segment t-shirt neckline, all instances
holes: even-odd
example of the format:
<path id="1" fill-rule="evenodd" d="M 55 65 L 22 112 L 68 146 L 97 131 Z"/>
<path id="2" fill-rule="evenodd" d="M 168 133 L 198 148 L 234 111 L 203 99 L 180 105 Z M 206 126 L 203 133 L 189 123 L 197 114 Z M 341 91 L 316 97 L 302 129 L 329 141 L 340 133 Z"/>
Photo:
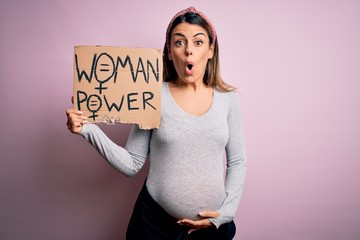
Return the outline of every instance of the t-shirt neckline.
<path id="1" fill-rule="evenodd" d="M 212 110 L 214 107 L 215 100 L 217 95 L 217 93 L 216 89 L 214 89 L 213 94 L 213 96 L 211 104 L 208 110 L 204 113 L 200 115 L 194 115 L 189 113 L 184 110 L 178 105 L 173 97 L 169 88 L 169 84 L 168 82 L 164 82 L 165 88 L 166 88 L 166 92 L 169 97 L 169 98 L 172 103 L 178 110 L 180 112 L 184 115 L 188 116 L 189 117 L 198 119 L 203 118 L 210 114 Z"/>

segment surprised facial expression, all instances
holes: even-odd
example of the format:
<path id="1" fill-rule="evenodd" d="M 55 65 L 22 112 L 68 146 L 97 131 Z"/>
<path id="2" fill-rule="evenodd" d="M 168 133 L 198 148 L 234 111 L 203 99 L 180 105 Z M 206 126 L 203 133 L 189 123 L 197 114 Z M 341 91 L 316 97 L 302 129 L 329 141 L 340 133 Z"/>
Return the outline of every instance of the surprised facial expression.
<path id="1" fill-rule="evenodd" d="M 171 36 L 170 45 L 168 54 L 170 59 L 173 63 L 178 75 L 177 81 L 184 83 L 189 83 L 202 82 L 205 72 L 208 60 L 213 57 L 214 44 L 210 45 L 209 38 L 207 31 L 202 27 L 198 25 L 194 24 L 184 23 L 179 23 L 173 30 Z"/>

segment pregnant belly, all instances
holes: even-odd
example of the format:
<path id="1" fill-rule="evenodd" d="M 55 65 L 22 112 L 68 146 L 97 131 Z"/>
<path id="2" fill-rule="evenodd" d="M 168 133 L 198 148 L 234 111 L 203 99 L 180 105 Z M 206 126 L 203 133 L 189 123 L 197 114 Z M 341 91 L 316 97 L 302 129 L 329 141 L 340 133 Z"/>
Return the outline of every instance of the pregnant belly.
<path id="1" fill-rule="evenodd" d="M 213 177 L 204 181 L 201 176 L 196 180 L 176 177 L 178 178 L 167 179 L 167 181 L 157 182 L 152 182 L 150 177 L 148 180 L 147 185 L 149 192 L 156 202 L 167 212 L 175 218 L 180 219 L 186 218 L 195 220 L 200 219 L 198 213 L 202 211 L 210 211 L 217 210 L 221 207 L 226 195 L 222 178 L 216 179 Z"/>

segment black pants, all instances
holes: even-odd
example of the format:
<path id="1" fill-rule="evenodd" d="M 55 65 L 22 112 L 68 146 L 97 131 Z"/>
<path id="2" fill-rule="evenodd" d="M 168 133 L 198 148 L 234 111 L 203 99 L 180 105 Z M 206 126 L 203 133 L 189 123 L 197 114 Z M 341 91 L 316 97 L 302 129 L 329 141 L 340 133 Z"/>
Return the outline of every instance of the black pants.
<path id="1" fill-rule="evenodd" d="M 174 218 L 166 212 L 162 208 L 149 194 L 145 183 L 138 197 L 129 223 L 126 235 L 126 240 L 230 240 L 234 237 L 236 230 L 234 222 L 227 223 L 222 225 L 217 229 L 214 227 L 198 230 L 188 234 L 188 227 L 177 224 L 178 219 Z"/>

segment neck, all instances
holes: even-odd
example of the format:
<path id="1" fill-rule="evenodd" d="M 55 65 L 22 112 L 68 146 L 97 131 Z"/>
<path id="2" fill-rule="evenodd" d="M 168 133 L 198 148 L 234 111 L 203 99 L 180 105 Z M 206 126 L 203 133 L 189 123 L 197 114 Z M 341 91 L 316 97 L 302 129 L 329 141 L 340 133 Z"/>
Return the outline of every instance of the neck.
<path id="1" fill-rule="evenodd" d="M 178 80 L 174 82 L 174 87 L 188 91 L 196 92 L 204 89 L 205 88 L 209 88 L 202 82 L 204 81 L 198 81 L 189 83 L 179 80 Z"/>

